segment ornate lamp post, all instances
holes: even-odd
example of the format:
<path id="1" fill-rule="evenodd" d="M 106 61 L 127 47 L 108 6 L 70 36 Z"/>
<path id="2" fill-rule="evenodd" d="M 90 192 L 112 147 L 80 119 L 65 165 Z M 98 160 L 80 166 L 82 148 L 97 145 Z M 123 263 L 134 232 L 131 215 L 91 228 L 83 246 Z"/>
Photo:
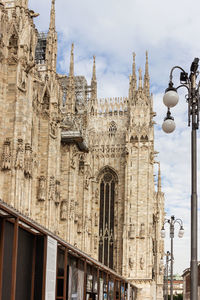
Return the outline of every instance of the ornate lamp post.
<path id="1" fill-rule="evenodd" d="M 173 300 L 173 263 L 174 259 L 173 252 L 173 247 L 174 231 L 174 227 L 175 223 L 178 223 L 180 227 L 178 235 L 179 238 L 182 238 L 184 233 L 183 224 L 182 220 L 180 219 L 175 219 L 174 215 L 173 217 L 172 215 L 170 219 L 166 219 L 163 226 L 161 230 L 161 237 L 164 238 L 165 238 L 165 230 L 164 226 L 167 222 L 170 226 L 170 230 L 171 248 L 171 264 L 170 281 L 170 299 Z"/>
<path id="2" fill-rule="evenodd" d="M 197 213 L 198 206 L 197 203 L 197 143 L 196 132 L 199 127 L 199 121 L 200 99 L 199 91 L 200 87 L 200 81 L 196 82 L 199 74 L 198 69 L 199 58 L 195 58 L 191 65 L 190 71 L 190 75 L 184 71 L 185 70 L 178 66 L 171 68 L 169 85 L 165 92 L 163 99 L 164 104 L 168 107 L 167 117 L 165 118 L 162 126 L 163 130 L 167 133 L 173 132 L 175 128 L 175 124 L 174 119 L 171 115 L 170 108 L 174 107 L 178 102 L 179 98 L 177 92 L 178 88 L 185 87 L 187 90 L 186 100 L 188 104 L 188 126 L 192 125 L 191 138 L 191 204 L 191 263 L 190 261 L 191 276 L 190 283 L 191 291 L 190 300 L 198 300 L 198 275 L 197 252 L 197 220 L 198 222 Z M 173 72 L 176 68 L 180 70 L 180 85 L 176 89 L 173 85 Z"/>

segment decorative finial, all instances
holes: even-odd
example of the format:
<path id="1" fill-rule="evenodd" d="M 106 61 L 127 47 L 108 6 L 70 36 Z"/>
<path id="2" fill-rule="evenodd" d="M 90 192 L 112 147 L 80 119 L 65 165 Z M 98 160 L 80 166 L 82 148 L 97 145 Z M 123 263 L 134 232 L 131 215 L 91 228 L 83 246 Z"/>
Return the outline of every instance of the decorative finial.
<path id="1" fill-rule="evenodd" d="M 50 23 L 49 30 L 55 30 L 55 0 L 52 0 L 51 7 L 50 19 Z"/>
<path id="2" fill-rule="evenodd" d="M 149 72 L 148 68 L 149 70 L 148 63 L 148 51 L 146 51 L 146 59 L 145 72 L 145 76 L 148 76 L 149 78 Z"/>
<path id="3" fill-rule="evenodd" d="M 96 81 L 96 62 L 95 61 L 96 57 L 94 55 L 93 58 L 93 69 L 92 80 L 95 81 Z"/>
<path id="4" fill-rule="evenodd" d="M 133 53 L 133 60 L 132 71 L 132 75 L 135 79 L 136 77 L 136 70 L 135 59 L 136 55 L 134 51 Z"/>
<path id="5" fill-rule="evenodd" d="M 145 68 L 144 83 L 144 88 L 147 95 L 149 95 L 150 85 L 149 69 L 148 60 L 148 51 L 146 51 L 146 61 Z"/>
<path id="6" fill-rule="evenodd" d="M 72 76 L 70 77 L 74 76 L 74 43 L 72 43 L 71 50 L 70 65 L 70 69 L 69 76 Z"/>

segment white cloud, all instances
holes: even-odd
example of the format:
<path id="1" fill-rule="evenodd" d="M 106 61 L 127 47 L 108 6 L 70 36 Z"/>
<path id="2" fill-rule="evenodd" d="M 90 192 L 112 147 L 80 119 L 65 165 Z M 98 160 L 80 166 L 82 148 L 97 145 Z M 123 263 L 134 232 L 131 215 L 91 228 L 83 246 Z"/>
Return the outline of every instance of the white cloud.
<path id="1" fill-rule="evenodd" d="M 158 158 L 161 162 L 161 167 L 163 179 L 163 187 L 166 197 L 166 209 L 168 217 L 173 214 L 183 219 L 186 233 L 182 240 L 175 239 L 175 271 L 182 272 L 184 268 L 189 267 L 190 253 L 189 244 L 190 226 L 190 130 L 187 126 L 187 105 L 184 97 L 185 91 L 181 91 L 181 97 L 179 105 L 172 110 L 175 118 L 177 129 L 172 135 L 166 135 L 161 130 L 161 124 L 166 114 L 166 110 L 162 103 L 162 94 L 168 83 L 170 68 L 175 65 L 180 65 L 189 71 L 191 62 L 200 52 L 199 34 L 200 22 L 199 14 L 200 4 L 198 0 L 167 1 L 153 0 L 149 1 L 145 0 L 76 0 L 72 1 L 56 0 L 56 26 L 60 36 L 59 43 L 59 58 L 58 67 L 59 71 L 68 73 L 71 42 L 75 42 L 75 73 L 86 76 L 87 80 L 90 81 L 92 70 L 92 56 L 96 54 L 98 85 L 98 97 L 123 96 L 128 96 L 128 76 L 131 72 L 132 52 L 136 52 L 137 69 L 140 65 L 144 69 L 146 48 L 149 52 L 149 60 L 152 90 L 154 94 L 154 109 L 157 113 L 155 131 L 155 147 L 160 153 Z M 50 0 L 29 0 L 30 7 L 42 15 L 36 20 L 36 25 L 41 30 L 48 30 L 49 20 Z M 169 239 L 167 239 L 165 250 L 169 250 Z M 178 71 L 174 75 L 178 79 Z M 200 166 L 200 160 L 197 165 Z"/>

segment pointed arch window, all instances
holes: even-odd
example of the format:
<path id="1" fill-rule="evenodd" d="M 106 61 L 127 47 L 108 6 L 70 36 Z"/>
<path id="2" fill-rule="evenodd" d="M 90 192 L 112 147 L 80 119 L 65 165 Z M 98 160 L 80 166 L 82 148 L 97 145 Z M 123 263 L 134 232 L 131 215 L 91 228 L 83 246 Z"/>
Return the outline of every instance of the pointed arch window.
<path id="1" fill-rule="evenodd" d="M 103 175 L 100 184 L 100 209 L 99 232 L 99 261 L 109 267 L 113 269 L 113 265 L 114 235 L 114 207 L 115 197 L 116 179 L 114 175 L 108 169 Z"/>

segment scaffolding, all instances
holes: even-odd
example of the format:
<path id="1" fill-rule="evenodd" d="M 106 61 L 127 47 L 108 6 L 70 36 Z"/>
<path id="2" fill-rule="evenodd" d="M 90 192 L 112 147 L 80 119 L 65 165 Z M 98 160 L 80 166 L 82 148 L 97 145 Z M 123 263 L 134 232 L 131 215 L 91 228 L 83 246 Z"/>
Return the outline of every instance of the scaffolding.
<path id="1" fill-rule="evenodd" d="M 41 33 L 38 33 L 38 40 L 35 53 L 35 62 L 38 64 L 43 64 L 45 63 L 46 55 L 46 51 L 47 37 L 47 33 L 43 32 L 39 32 Z"/>

